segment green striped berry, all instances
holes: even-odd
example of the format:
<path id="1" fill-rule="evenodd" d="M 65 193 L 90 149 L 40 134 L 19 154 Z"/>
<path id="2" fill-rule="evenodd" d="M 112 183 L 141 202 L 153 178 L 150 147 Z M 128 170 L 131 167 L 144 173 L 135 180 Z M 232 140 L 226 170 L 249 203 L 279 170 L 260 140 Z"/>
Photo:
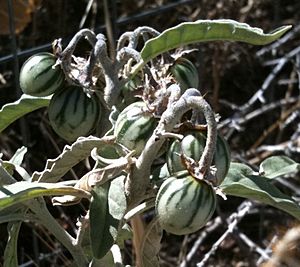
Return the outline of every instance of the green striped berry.
<path id="1" fill-rule="evenodd" d="M 55 132 L 60 136 L 66 140 L 71 142 L 75 140 L 81 136 L 86 136 L 90 134 L 95 128 L 101 113 L 100 106 L 97 98 L 94 94 L 90 97 L 83 91 L 81 87 L 75 86 L 69 86 L 57 92 L 53 96 L 51 100 L 48 108 L 48 112 L 50 123 Z"/>
<path id="2" fill-rule="evenodd" d="M 185 168 L 181 155 L 191 158 L 196 161 L 199 161 L 203 153 L 205 147 L 206 141 L 206 133 L 204 132 L 196 131 L 187 133 L 181 141 L 175 140 L 171 145 L 167 153 L 167 163 L 169 171 L 172 174 L 184 170 Z M 213 160 L 213 164 L 217 169 L 215 177 L 216 179 L 216 185 L 220 185 L 226 176 L 230 165 L 230 151 L 227 143 L 225 139 L 218 133 L 217 138 L 216 148 Z"/>
<path id="3" fill-rule="evenodd" d="M 136 93 L 137 94 L 142 92 L 138 92 L 139 87 L 142 85 L 142 81 L 140 77 L 138 76 L 134 76 L 134 78 L 128 81 L 122 86 L 121 90 L 121 94 L 123 98 L 122 101 L 123 101 L 123 105 L 126 107 L 132 103 L 140 101 L 140 98 L 136 97 Z"/>
<path id="4" fill-rule="evenodd" d="M 124 109 L 119 115 L 116 122 L 114 130 L 114 134 L 117 142 L 123 145 L 130 150 L 134 150 L 138 156 L 143 150 L 147 141 L 152 134 L 157 124 L 156 120 L 152 114 L 148 111 L 145 103 L 140 101 L 131 104 Z"/>
<path id="5" fill-rule="evenodd" d="M 216 208 L 216 195 L 213 188 L 203 180 L 197 180 L 188 174 L 180 179 L 172 177 L 166 179 L 161 186 L 156 197 L 155 208 L 159 223 L 163 229 L 170 233 L 178 235 L 183 235 L 192 233 L 203 227 L 211 218 Z"/>
<path id="6" fill-rule="evenodd" d="M 23 65 L 20 71 L 20 86 L 23 92 L 23 93 L 34 96 L 47 96 L 52 94 L 57 91 L 63 87 L 65 81 L 65 77 L 63 72 L 59 65 L 54 67 L 56 61 L 56 57 L 52 54 L 44 52 L 45 53 L 39 53 L 28 58 Z"/>
<path id="7" fill-rule="evenodd" d="M 186 89 L 191 88 L 195 88 L 197 89 L 199 85 L 199 78 L 198 71 L 193 63 L 189 60 L 185 58 L 181 57 L 176 60 L 174 64 L 170 67 L 170 72 L 178 83 L 183 93 Z"/>

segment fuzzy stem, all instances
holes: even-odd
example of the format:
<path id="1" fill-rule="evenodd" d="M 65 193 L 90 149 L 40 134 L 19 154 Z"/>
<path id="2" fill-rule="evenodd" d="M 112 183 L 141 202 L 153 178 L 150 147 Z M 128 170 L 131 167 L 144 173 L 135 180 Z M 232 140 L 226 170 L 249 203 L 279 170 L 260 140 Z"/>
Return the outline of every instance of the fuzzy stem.
<path id="1" fill-rule="evenodd" d="M 83 29 L 76 33 L 67 46 L 60 55 L 61 65 L 62 68 L 67 77 L 69 77 L 72 56 L 77 45 L 80 40 L 80 39 L 84 38 L 88 40 L 88 41 L 92 46 L 93 48 L 95 45 L 97 40 L 95 34 L 91 30 L 87 29 Z"/>
<path id="2" fill-rule="evenodd" d="M 143 198 L 149 182 L 150 168 L 153 161 L 156 157 L 164 141 L 162 133 L 172 131 L 174 126 L 179 122 L 184 113 L 191 109 L 200 110 L 204 114 L 208 127 L 206 146 L 199 162 L 199 166 L 200 172 L 205 179 L 210 173 L 210 167 L 212 162 L 216 144 L 217 128 L 214 113 L 210 106 L 203 97 L 202 97 L 197 89 L 188 89 L 180 98 L 179 100 L 169 105 L 166 111 L 162 115 L 159 124 L 150 138 L 147 143 L 144 150 L 138 159 L 130 174 L 126 182 L 125 188 L 129 206 L 138 204 Z"/>
<path id="3" fill-rule="evenodd" d="M 132 32 L 127 32 L 121 35 L 118 42 L 117 47 L 117 49 L 118 51 L 125 46 L 126 42 L 128 42 L 128 48 L 131 48 L 136 49 L 138 44 L 139 38 L 141 35 L 143 38 L 145 43 L 146 40 L 145 35 L 146 34 L 150 36 L 154 36 L 155 37 L 159 35 L 160 33 L 154 29 L 150 27 L 144 26 L 141 27 L 139 27 Z"/>

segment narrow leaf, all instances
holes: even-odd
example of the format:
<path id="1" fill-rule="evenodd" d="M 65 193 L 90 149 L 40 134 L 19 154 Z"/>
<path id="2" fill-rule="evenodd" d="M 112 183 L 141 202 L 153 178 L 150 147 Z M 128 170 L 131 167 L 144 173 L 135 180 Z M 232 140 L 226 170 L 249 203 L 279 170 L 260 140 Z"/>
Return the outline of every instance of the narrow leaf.
<path id="1" fill-rule="evenodd" d="M 292 173 L 294 173 L 300 170 L 300 164 L 285 156 L 273 156 L 264 160 L 260 165 L 259 172 L 265 177 L 272 179 L 280 176 L 285 175 Z"/>
<path id="2" fill-rule="evenodd" d="M 21 182 L 17 182 L 13 184 L 1 186 L 0 189 L 0 210 L 25 201 L 29 200 L 33 198 L 44 196 L 61 195 L 73 195 L 75 196 L 89 198 L 90 194 L 85 191 L 71 187 L 67 186 L 60 186 L 59 184 L 45 183 L 35 183 L 23 181 Z"/>
<path id="3" fill-rule="evenodd" d="M 147 267 L 159 267 L 159 259 L 158 254 L 160 250 L 160 244 L 162 236 L 162 231 L 159 225 L 158 226 L 158 221 L 157 219 L 153 219 L 150 223 L 145 230 L 145 234 L 142 241 L 142 249 L 141 247 L 142 255 L 142 266 Z"/>
<path id="4" fill-rule="evenodd" d="M 18 241 L 19 232 L 22 222 L 13 222 L 8 224 L 8 233 L 9 235 L 7 243 L 5 248 L 4 257 L 4 262 L 3 267 L 17 267 L 19 266 L 18 261 L 17 245 Z"/>
<path id="5" fill-rule="evenodd" d="M 51 98 L 51 96 L 43 97 L 35 97 L 24 94 L 23 94 L 20 99 L 12 103 L 7 103 L 9 104 L 4 105 L 0 111 L 0 132 L 1 132 L 16 120 L 25 115 L 40 108 L 48 106 Z"/>
<path id="6" fill-rule="evenodd" d="M 243 164 L 239 163 L 231 163 L 230 168 L 228 174 L 223 182 L 220 187 L 225 194 L 230 195 L 246 198 L 258 201 L 272 206 L 282 210 L 290 214 L 296 218 L 300 220 L 300 207 L 293 199 L 288 196 L 284 194 L 277 188 L 272 184 L 268 178 L 261 176 L 254 175 L 254 172 L 247 166 Z"/>
<path id="7" fill-rule="evenodd" d="M 110 183 L 108 182 L 103 185 L 94 187 L 91 193 L 93 197 L 90 206 L 90 234 L 91 244 L 93 256 L 97 259 L 101 259 L 109 250 L 113 243 L 112 238 L 108 240 L 104 240 L 103 235 L 104 237 L 105 226 L 107 218 L 108 202 L 108 194 Z"/>
<path id="8" fill-rule="evenodd" d="M 126 208 L 126 200 L 124 190 L 124 182 L 125 176 L 121 176 L 111 181 L 110 185 L 104 195 L 104 191 L 108 186 L 108 182 L 104 188 L 100 187 L 97 190 L 97 196 L 92 200 L 90 212 L 91 220 L 91 240 L 93 252 L 94 257 L 99 259 L 103 257 L 109 251 L 113 244 L 115 244 L 117 240 L 119 232 L 123 232 L 120 228 L 122 219 L 124 215 Z M 118 241 L 122 241 L 119 238 Z"/>
<path id="9" fill-rule="evenodd" d="M 269 33 L 265 34 L 262 29 L 252 27 L 245 23 L 240 23 L 233 20 L 221 19 L 219 20 L 200 20 L 193 22 L 188 22 L 182 23 L 174 27 L 167 29 L 158 36 L 147 41 L 141 52 L 141 56 L 145 64 L 146 63 L 158 55 L 175 48 L 185 45 L 193 43 L 212 41 L 238 41 L 256 45 L 264 45 L 273 42 L 279 38 L 292 27 L 291 25 L 281 27 Z"/>
<path id="10" fill-rule="evenodd" d="M 88 157 L 93 149 L 94 147 L 99 148 L 104 144 L 112 141 L 112 137 L 108 136 L 101 138 L 102 139 L 92 136 L 87 137 L 79 137 L 76 142 L 71 145 L 66 145 L 62 153 L 58 157 L 54 159 L 50 159 L 47 161 L 45 169 L 41 172 L 37 172 L 33 173 L 32 180 L 35 181 L 39 180 L 39 181 L 55 183 L 63 176 L 73 167 L 81 161 Z"/>

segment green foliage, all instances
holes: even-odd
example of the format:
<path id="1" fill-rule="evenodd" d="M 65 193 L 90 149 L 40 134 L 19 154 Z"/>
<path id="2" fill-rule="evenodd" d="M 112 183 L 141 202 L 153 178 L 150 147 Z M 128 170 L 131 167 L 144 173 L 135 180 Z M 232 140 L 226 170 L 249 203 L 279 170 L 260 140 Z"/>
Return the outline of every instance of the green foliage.
<path id="1" fill-rule="evenodd" d="M 273 42 L 279 38 L 291 28 L 291 26 L 283 26 L 272 31 L 271 33 L 265 34 L 261 28 L 254 28 L 244 23 L 240 23 L 233 20 L 221 19 L 219 20 L 200 20 L 193 22 L 184 22 L 172 28 L 167 29 L 158 36 L 147 41 L 141 52 L 141 57 L 145 63 L 157 56 L 167 51 L 184 45 L 201 42 L 216 41 L 235 41 L 244 42 L 255 45 L 264 45 Z"/>
<path id="2" fill-rule="evenodd" d="M 123 217 L 126 209 L 126 199 L 124 193 L 124 176 L 120 176 L 112 181 L 111 183 L 108 182 L 101 186 L 95 187 L 92 191 L 93 198 L 91 202 L 90 211 L 90 233 L 91 243 L 93 254 L 95 258 L 99 259 L 106 255 L 112 246 L 117 240 L 120 229 L 120 221 Z"/>
<path id="3" fill-rule="evenodd" d="M 13 222 L 9 223 L 7 227 L 9 236 L 6 246 L 4 254 L 4 262 L 3 266 L 6 267 L 18 267 L 17 251 L 18 249 L 17 245 L 18 243 L 18 238 L 20 229 L 22 222 L 23 221 L 18 221 L 20 222 Z"/>
<path id="4" fill-rule="evenodd" d="M 270 179 L 276 178 L 290 173 L 295 173 L 300 170 L 300 165 L 291 159 L 285 156 L 272 156 L 267 158 L 260 164 L 259 173 L 263 176 Z"/>
<path id="5" fill-rule="evenodd" d="M 49 105 L 51 97 L 50 96 L 46 97 L 35 97 L 24 94 L 20 97 L 20 99 L 12 103 L 9 103 L 3 106 L 0 111 L 0 132 L 1 132 L 16 120 L 31 112 L 43 107 L 47 107 Z"/>
<path id="6" fill-rule="evenodd" d="M 57 184 L 47 183 L 36 183 L 24 181 L 20 181 L 13 184 L 6 185 L 0 186 L 0 211 L 3 209 L 19 203 L 21 203 L 34 198 L 42 196 L 65 195 L 72 195 L 80 197 L 89 197 L 89 194 L 82 190 L 69 186 L 65 186 Z"/>
<path id="7" fill-rule="evenodd" d="M 290 197 L 282 192 L 272 184 L 270 179 L 257 174 L 248 166 L 240 163 L 231 163 L 228 175 L 220 186 L 220 187 L 225 194 L 235 196 L 256 200 L 262 203 L 273 206 L 286 212 L 298 219 L 300 219 L 300 206 Z M 285 162 L 286 157 L 281 157 L 273 157 L 268 163 L 269 167 L 268 171 L 269 175 L 274 178 L 278 175 L 288 174 L 298 169 L 300 165 L 291 160 L 289 164 L 282 164 L 281 166 L 285 165 L 285 172 L 280 172 L 279 174 L 277 167 L 270 162 L 272 161 L 277 162 Z M 271 168 L 272 165 L 276 167 Z"/>

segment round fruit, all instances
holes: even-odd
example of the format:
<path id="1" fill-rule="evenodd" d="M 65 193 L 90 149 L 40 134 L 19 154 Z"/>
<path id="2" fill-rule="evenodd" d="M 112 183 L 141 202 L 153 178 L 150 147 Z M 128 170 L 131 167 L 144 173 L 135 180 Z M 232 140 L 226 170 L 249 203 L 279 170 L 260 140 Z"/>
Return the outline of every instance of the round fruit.
<path id="1" fill-rule="evenodd" d="M 64 84 L 65 78 L 64 74 L 60 66 L 54 66 L 56 62 L 56 57 L 52 54 L 44 52 L 45 53 L 39 53 L 30 57 L 30 58 L 26 60 L 21 69 L 20 74 L 20 86 L 23 92 L 23 93 L 34 96 L 47 96 L 52 94 L 62 88 Z"/>
<path id="2" fill-rule="evenodd" d="M 100 116 L 101 112 L 97 97 L 94 94 L 90 97 L 83 91 L 81 87 L 75 86 L 69 86 L 55 93 L 52 98 L 49 105 L 48 112 L 50 123 L 55 132 L 60 136 L 66 140 L 71 142 L 75 140 L 79 137 L 88 135 L 94 130 Z"/>
<path id="3" fill-rule="evenodd" d="M 199 78 L 198 71 L 193 63 L 187 59 L 181 57 L 176 60 L 174 64 L 170 67 L 170 72 L 174 77 L 177 82 L 178 82 L 183 94 L 186 89 L 191 88 L 196 88 L 197 90 L 199 83 Z"/>
<path id="4" fill-rule="evenodd" d="M 155 208 L 159 223 L 163 229 L 170 233 L 178 235 L 190 234 L 198 230 L 204 226 L 212 216 L 216 208 L 216 195 L 214 189 L 204 181 L 198 180 L 188 175 L 179 179 L 172 177 L 166 179 L 161 186 L 156 197 Z"/>
<path id="5" fill-rule="evenodd" d="M 147 141 L 152 134 L 157 124 L 156 120 L 152 114 L 147 111 L 147 107 L 145 103 L 140 101 L 131 104 L 124 109 L 119 115 L 116 122 L 114 130 L 114 134 L 117 142 L 123 145 L 130 150 L 135 150 L 136 155 L 140 155 L 144 148 Z"/>
<path id="6" fill-rule="evenodd" d="M 191 158 L 196 161 L 199 161 L 204 150 L 206 142 L 206 133 L 204 132 L 197 131 L 186 134 L 185 136 L 181 141 L 175 140 L 171 145 L 167 153 L 167 163 L 169 171 L 171 174 L 175 173 L 186 169 L 182 161 L 181 153 L 187 157 Z M 222 136 L 218 133 L 216 148 L 213 160 L 213 164 L 217 168 L 216 175 L 216 186 L 222 183 L 226 176 L 230 165 L 230 151 L 227 143 Z"/>
<path id="7" fill-rule="evenodd" d="M 139 76 L 135 76 L 134 78 L 128 81 L 122 86 L 121 91 L 121 99 L 122 100 L 118 101 L 123 103 L 117 103 L 119 104 L 118 108 L 122 110 L 123 109 L 132 103 L 140 101 L 140 98 L 136 97 L 137 93 L 142 93 L 137 91 L 141 91 L 139 87 L 141 86 L 142 82 L 140 77 Z"/>

